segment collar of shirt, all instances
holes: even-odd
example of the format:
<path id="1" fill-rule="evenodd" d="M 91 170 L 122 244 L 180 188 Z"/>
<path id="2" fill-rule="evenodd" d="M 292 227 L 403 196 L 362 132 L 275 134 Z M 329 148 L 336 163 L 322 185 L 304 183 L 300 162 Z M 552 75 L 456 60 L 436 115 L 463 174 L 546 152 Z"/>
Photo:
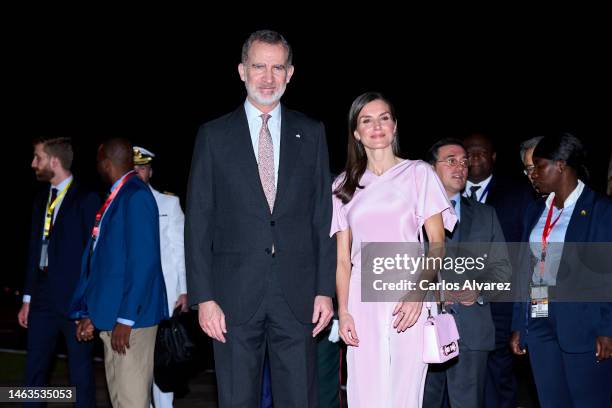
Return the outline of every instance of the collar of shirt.
<path id="1" fill-rule="evenodd" d="M 585 184 L 579 179 L 577 185 L 570 195 L 566 199 L 564 203 L 564 208 L 573 206 L 576 202 L 583 191 Z M 552 202 L 555 195 L 554 192 L 550 194 L 546 200 L 546 209 L 550 208 Z"/>
<path id="2" fill-rule="evenodd" d="M 73 177 L 71 174 L 70 176 L 61 182 L 57 185 L 51 185 L 49 189 L 49 196 L 48 198 L 47 205 L 50 205 L 51 193 L 51 189 L 56 187 L 57 191 L 57 196 L 59 197 L 59 195 L 68 184 L 72 181 Z M 58 213 L 62 203 L 65 196 L 64 196 L 59 199 L 59 200 L 55 206 L 52 217 L 53 217 L 53 222 L 55 222 L 56 217 Z"/>
<path id="3" fill-rule="evenodd" d="M 463 195 L 466 197 L 469 197 L 470 191 L 470 187 L 475 186 L 480 186 L 481 188 L 476 191 L 477 200 L 481 202 L 484 202 L 484 200 L 481 200 L 483 191 L 485 191 L 492 178 L 492 174 L 484 180 L 478 183 L 474 183 L 468 180 L 465 187 Z M 486 194 L 488 195 L 488 191 Z"/>
<path id="4" fill-rule="evenodd" d="M 455 200 L 455 204 L 454 209 L 458 219 L 458 221 L 460 221 L 461 215 L 461 197 L 460 193 L 458 193 L 451 197 L 450 197 L 449 201 L 451 200 Z"/>
<path id="5" fill-rule="evenodd" d="M 72 181 L 73 177 L 71 174 L 69 177 L 68 177 L 57 185 L 51 185 L 50 188 L 56 188 L 58 191 L 58 195 L 66 186 L 66 185 Z"/>
<path id="6" fill-rule="evenodd" d="M 110 190 L 111 193 L 126 176 L 132 172 L 134 171 L 132 170 L 131 170 L 126 173 L 113 184 Z"/>
<path id="7" fill-rule="evenodd" d="M 273 147 L 275 177 L 275 185 L 278 186 L 278 174 L 280 158 L 281 119 L 282 113 L 280 102 L 273 110 L 268 113 L 271 116 L 268 120 L 268 128 L 271 135 Z M 259 116 L 264 113 L 259 110 L 247 99 L 244 104 L 245 112 L 247 117 L 254 155 L 257 163 L 259 159 L 258 155 L 259 135 L 262 125 L 262 118 Z"/>
<path id="8" fill-rule="evenodd" d="M 262 124 L 262 120 L 261 115 L 264 113 L 257 109 L 247 98 L 244 105 L 250 132 L 250 133 L 255 152 L 255 156 L 257 157 L 257 150 L 259 139 L 259 134 Z M 272 137 L 273 145 L 275 149 L 279 146 L 280 140 L 281 114 L 281 106 L 280 102 L 273 110 L 268 113 L 271 116 L 268 120 L 268 128 Z"/>

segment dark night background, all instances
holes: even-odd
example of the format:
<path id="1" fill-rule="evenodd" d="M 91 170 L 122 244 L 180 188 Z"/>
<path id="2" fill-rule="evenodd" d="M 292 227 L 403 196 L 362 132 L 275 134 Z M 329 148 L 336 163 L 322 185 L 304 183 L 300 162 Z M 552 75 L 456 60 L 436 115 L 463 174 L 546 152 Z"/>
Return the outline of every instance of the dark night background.
<path id="1" fill-rule="evenodd" d="M 595 10 L 588 17 L 567 9 L 567 17 L 551 19 L 545 26 L 540 18 L 524 18 L 510 22 L 497 21 L 499 17 L 444 20 L 433 15 L 408 15 L 401 23 L 391 23 L 377 15 L 383 11 L 364 9 L 356 20 L 346 17 L 330 23 L 311 18 L 307 24 L 282 19 L 262 24 L 232 22 L 227 16 L 187 11 L 180 17 L 161 9 L 153 16 L 99 15 L 90 11 L 61 19 L 21 14 L 6 31 L 3 50 L 4 130 L 3 163 L 6 179 L 3 219 L 5 228 L 4 261 L 0 287 L 22 287 L 32 198 L 39 186 L 30 170 L 31 139 L 39 135 L 72 136 L 75 147 L 74 174 L 102 192 L 95 169 L 95 152 L 99 143 L 109 137 L 122 136 L 157 153 L 153 183 L 157 189 L 175 192 L 184 200 L 193 143 L 199 124 L 232 110 L 244 101 L 245 91 L 237 73 L 242 43 L 251 31 L 268 27 L 282 32 L 293 46 L 296 71 L 283 100 L 286 105 L 323 121 L 326 125 L 332 170 L 340 172 L 345 160 L 346 116 L 352 99 L 366 90 L 380 90 L 396 104 L 402 148 L 408 158 L 419 158 L 438 137 L 461 136 L 472 131 L 489 132 L 497 142 L 499 171 L 517 178 L 522 177 L 517 145 L 523 140 L 536 135 L 569 130 L 584 141 L 590 153 L 591 185 L 603 191 L 611 146 L 610 99 L 611 93 L 609 27 L 598 22 Z"/>

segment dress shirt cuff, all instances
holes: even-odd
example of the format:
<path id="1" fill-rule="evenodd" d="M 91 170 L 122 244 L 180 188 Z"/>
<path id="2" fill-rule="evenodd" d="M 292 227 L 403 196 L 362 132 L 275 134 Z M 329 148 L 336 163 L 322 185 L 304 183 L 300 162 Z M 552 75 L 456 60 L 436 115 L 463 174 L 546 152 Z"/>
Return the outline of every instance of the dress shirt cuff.
<path id="1" fill-rule="evenodd" d="M 130 320 L 121 318 L 117 318 L 117 322 L 131 327 L 133 326 L 135 322 Z"/>
<path id="2" fill-rule="evenodd" d="M 30 303 L 31 299 L 31 295 L 24 294 L 23 297 L 23 303 Z"/>

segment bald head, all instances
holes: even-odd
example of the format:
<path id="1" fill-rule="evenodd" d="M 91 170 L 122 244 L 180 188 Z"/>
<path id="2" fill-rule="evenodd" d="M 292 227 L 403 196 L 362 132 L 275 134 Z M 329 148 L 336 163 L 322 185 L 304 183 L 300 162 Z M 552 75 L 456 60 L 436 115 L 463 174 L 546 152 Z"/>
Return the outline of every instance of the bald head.
<path id="1" fill-rule="evenodd" d="M 131 143 L 127 139 L 121 138 L 113 138 L 100 145 L 98 149 L 97 162 L 98 171 L 104 180 L 107 182 L 113 183 L 126 173 L 133 169 L 133 152 Z"/>

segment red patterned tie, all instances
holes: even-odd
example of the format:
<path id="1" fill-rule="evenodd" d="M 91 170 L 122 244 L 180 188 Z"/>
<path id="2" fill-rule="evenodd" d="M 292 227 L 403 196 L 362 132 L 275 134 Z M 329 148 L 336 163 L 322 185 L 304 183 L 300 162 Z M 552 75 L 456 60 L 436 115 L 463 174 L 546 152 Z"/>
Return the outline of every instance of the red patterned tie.
<path id="1" fill-rule="evenodd" d="M 274 153 L 271 135 L 268 126 L 268 121 L 271 116 L 268 114 L 261 114 L 262 126 L 259 133 L 258 156 L 258 166 L 261 183 L 271 212 L 272 213 L 274 205 L 276 191 L 275 180 Z"/>

